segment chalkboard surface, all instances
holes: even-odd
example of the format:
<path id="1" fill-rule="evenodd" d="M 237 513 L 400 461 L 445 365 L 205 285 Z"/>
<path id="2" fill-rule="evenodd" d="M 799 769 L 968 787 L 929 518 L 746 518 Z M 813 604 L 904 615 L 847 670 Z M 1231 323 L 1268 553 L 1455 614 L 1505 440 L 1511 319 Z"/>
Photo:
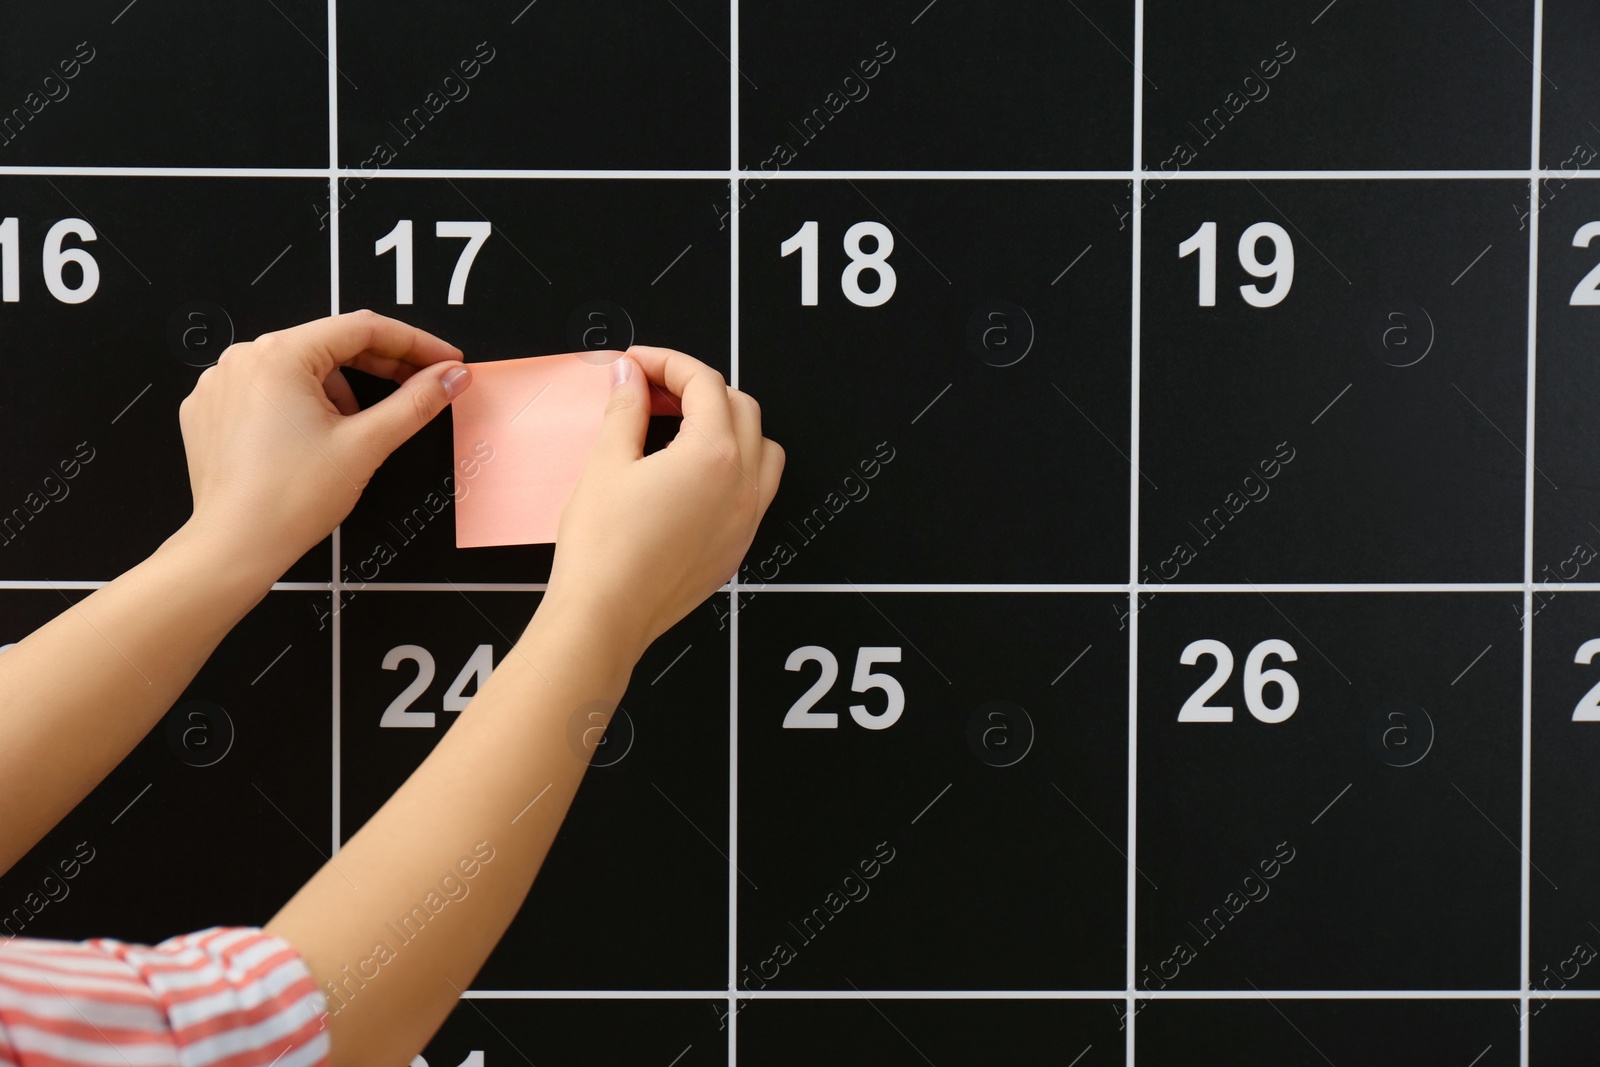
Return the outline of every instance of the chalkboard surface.
<path id="1" fill-rule="evenodd" d="M 9 12 L 0 57 L 0 643 L 12 643 L 152 551 L 189 513 L 177 404 L 229 343 L 332 312 L 372 307 L 447 337 L 479 361 L 646 342 L 691 351 L 757 397 L 789 464 L 780 490 L 736 579 L 657 642 L 640 665 L 527 904 L 421 1060 L 432 1067 L 574 1064 L 1589 1064 L 1600 1029 L 1600 126 L 1600 15 L 1578 0 L 1332 0 L 796 3 L 296 0 L 202 6 L 91 0 Z M 420 763 L 510 646 L 543 594 L 551 547 L 454 548 L 448 414 L 396 451 L 341 529 L 296 564 L 222 645 L 160 727 L 0 883 L 7 933 L 152 941 L 216 923 L 262 924 Z M 352 374 L 364 404 L 393 386 Z"/>

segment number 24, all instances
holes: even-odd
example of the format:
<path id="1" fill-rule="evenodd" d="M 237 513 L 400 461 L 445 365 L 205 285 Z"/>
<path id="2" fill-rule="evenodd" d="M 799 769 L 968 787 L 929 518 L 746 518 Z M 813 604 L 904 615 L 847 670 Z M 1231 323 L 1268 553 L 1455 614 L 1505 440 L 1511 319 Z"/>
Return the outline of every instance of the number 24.
<path id="1" fill-rule="evenodd" d="M 427 649 L 417 645 L 407 644 L 393 647 L 383 658 L 382 669 L 389 671 L 398 670 L 403 662 L 412 661 L 418 665 L 417 675 L 387 707 L 380 720 L 380 727 L 432 728 L 435 724 L 435 712 L 409 711 L 411 705 L 430 687 L 436 672 L 435 658 Z M 459 712 L 466 708 L 471 698 L 465 695 L 466 684 L 475 677 L 478 688 L 486 683 L 493 669 L 493 650 L 490 644 L 479 644 L 442 698 L 441 710 Z"/>

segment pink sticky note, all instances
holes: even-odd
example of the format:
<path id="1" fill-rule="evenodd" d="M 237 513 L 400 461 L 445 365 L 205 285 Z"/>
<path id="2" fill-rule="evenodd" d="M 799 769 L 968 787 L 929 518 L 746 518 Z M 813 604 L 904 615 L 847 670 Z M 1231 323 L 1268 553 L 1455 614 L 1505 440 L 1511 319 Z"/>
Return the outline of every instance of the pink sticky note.
<path id="1" fill-rule="evenodd" d="M 455 510 L 457 548 L 554 543 L 561 513 L 578 480 L 590 450 L 598 436 L 611 386 L 609 364 L 599 362 L 610 354 L 584 352 L 470 364 L 473 377 L 470 387 L 451 404 L 458 489 Z"/>

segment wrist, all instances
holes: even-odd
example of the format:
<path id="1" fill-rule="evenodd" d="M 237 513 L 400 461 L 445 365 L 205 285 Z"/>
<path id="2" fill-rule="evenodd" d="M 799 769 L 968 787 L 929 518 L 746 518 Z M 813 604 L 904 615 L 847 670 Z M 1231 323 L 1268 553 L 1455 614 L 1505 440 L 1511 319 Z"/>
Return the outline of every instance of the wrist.
<path id="1" fill-rule="evenodd" d="M 644 650 L 645 644 L 627 612 L 608 610 L 590 598 L 567 597 L 553 587 L 545 593 L 520 642 L 558 645 L 564 655 L 579 657 L 608 676 L 620 678 L 624 685 Z"/>
<path id="2" fill-rule="evenodd" d="M 225 593 L 231 593 L 253 605 L 262 599 L 283 571 L 259 554 L 218 536 L 191 518 L 161 544 L 153 556 L 178 562 L 202 575 L 212 588 Z"/>

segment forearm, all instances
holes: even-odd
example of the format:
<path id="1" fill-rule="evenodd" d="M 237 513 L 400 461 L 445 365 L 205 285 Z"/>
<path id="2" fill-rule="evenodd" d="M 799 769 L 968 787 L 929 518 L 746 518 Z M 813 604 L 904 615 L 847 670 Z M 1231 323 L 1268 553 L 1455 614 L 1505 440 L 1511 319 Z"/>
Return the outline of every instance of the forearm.
<path id="1" fill-rule="evenodd" d="M 588 766 L 589 752 L 626 686 L 635 659 L 628 646 L 600 623 L 548 601 L 434 751 L 336 856 L 265 927 L 297 947 L 329 999 L 330 1045 L 334 1066 L 409 1062 L 448 1015 L 520 907 Z M 454 894 L 440 884 L 446 875 L 454 878 Z M 402 920 L 415 914 L 419 920 L 407 928 Z M 425 905 L 431 892 L 436 913 Z"/>
<path id="2" fill-rule="evenodd" d="M 169 710 L 221 639 L 270 589 L 271 579 L 185 528 L 172 536 L 147 560 L 65 610 L 0 656 L 0 813 L 0 872 L 8 869 L 105 777 Z"/>

